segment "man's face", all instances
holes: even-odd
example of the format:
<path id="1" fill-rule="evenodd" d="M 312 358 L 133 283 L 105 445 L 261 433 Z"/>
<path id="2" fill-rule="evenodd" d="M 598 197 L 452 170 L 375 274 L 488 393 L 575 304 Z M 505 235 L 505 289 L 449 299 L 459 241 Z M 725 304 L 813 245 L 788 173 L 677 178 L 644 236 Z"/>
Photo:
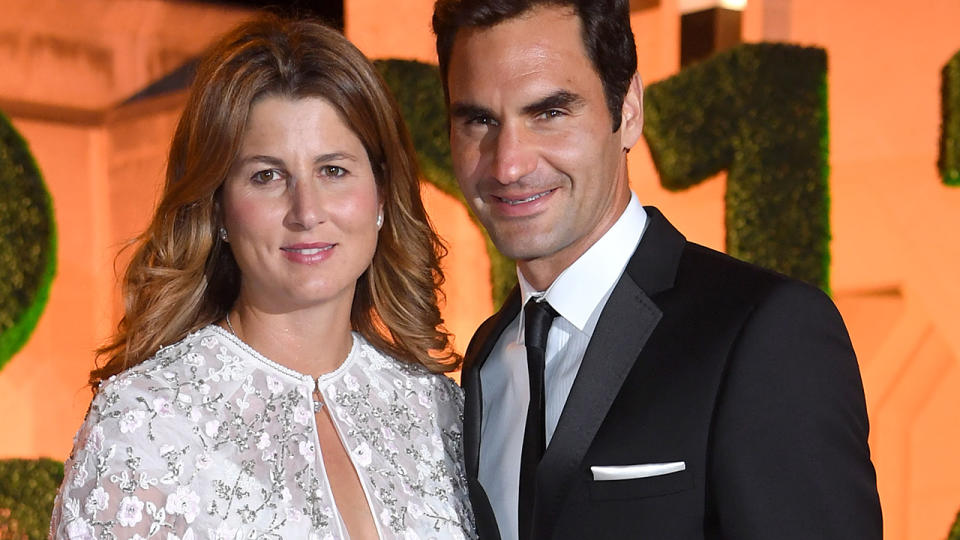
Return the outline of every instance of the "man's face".
<path id="1" fill-rule="evenodd" d="M 526 278 L 537 288 L 543 288 L 593 244 L 618 218 L 630 196 L 623 152 L 637 142 L 642 125 L 639 84 L 635 80 L 624 102 L 622 127 L 614 134 L 601 82 L 583 47 L 579 18 L 570 10 L 559 8 L 538 8 L 489 28 L 460 29 L 453 45 L 448 74 L 451 125 L 450 132 L 454 170 L 466 199 L 502 253 L 517 261 Z"/>

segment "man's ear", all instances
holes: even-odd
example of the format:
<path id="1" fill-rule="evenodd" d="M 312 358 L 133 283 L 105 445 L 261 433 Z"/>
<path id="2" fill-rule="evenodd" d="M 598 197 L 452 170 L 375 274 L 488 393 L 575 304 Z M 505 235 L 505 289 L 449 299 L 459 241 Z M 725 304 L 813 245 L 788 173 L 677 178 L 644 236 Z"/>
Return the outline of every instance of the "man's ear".
<path id="1" fill-rule="evenodd" d="M 643 86 L 639 75 L 635 73 L 631 78 L 631 82 L 623 101 L 620 133 L 622 146 L 625 151 L 629 151 L 638 141 L 642 134 L 643 122 Z"/>

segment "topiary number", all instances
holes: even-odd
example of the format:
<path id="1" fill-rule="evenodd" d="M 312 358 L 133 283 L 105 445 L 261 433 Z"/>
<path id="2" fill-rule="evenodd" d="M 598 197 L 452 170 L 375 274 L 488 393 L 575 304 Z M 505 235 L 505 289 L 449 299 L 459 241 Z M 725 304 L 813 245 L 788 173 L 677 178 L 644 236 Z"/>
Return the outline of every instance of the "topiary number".
<path id="1" fill-rule="evenodd" d="M 939 171 L 944 184 L 951 186 L 960 186 L 960 51 L 947 62 L 942 71 L 941 96 L 942 103 L 941 110 L 942 115 L 940 144 L 938 164 Z"/>
<path id="2" fill-rule="evenodd" d="M 725 199 L 726 249 L 732 255 L 828 289 L 829 253 L 828 131 L 826 89 L 826 53 L 821 49 L 778 44 L 745 44 L 716 55 L 646 89 L 644 133 L 663 186 L 671 190 L 685 190 L 726 169 L 728 173 Z"/>
<path id="3" fill-rule="evenodd" d="M 0 460 L 0 538 L 38 540 L 47 538 L 55 496 L 64 476 L 64 463 L 46 458 L 34 459 L 14 459 Z"/>
<path id="4" fill-rule="evenodd" d="M 56 246 L 55 227 L 51 199 L 26 143 L 4 115 L 0 114 L 0 202 L 0 305 L 0 368 L 24 345 L 34 328 L 46 304 L 56 265 Z"/>

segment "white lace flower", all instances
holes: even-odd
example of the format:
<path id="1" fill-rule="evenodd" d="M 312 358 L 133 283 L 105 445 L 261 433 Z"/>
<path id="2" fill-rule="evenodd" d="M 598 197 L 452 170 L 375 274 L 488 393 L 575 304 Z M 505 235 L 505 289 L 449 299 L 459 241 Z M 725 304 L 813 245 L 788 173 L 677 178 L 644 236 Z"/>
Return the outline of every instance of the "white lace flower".
<path id="1" fill-rule="evenodd" d="M 296 406 L 293 411 L 294 421 L 300 424 L 305 426 L 309 424 L 310 418 L 310 411 L 306 407 L 300 406 Z"/>
<path id="2" fill-rule="evenodd" d="M 84 505 L 85 511 L 89 514 L 94 514 L 107 508 L 109 501 L 109 493 L 106 492 L 102 486 L 98 486 L 91 491 L 86 500 Z"/>
<path id="3" fill-rule="evenodd" d="M 86 481 L 89 474 L 89 470 L 85 467 L 77 468 L 72 483 L 74 487 L 79 487 L 83 485 Z"/>
<path id="4" fill-rule="evenodd" d="M 344 375 L 343 381 L 346 387 L 350 392 L 354 392 L 358 391 L 360 387 L 357 378 L 348 373 Z"/>
<path id="5" fill-rule="evenodd" d="M 244 398 L 237 398 L 235 402 L 240 411 L 246 410 L 250 405 L 249 401 L 246 400 L 246 396 L 242 397 Z"/>
<path id="6" fill-rule="evenodd" d="M 285 510 L 285 515 L 287 520 L 294 523 L 298 522 L 302 519 L 303 515 L 301 511 L 295 508 L 287 506 Z"/>
<path id="7" fill-rule="evenodd" d="M 237 529 L 229 526 L 224 522 L 221 522 L 216 529 L 210 529 L 208 533 L 210 540 L 234 540 L 237 536 Z"/>
<path id="8" fill-rule="evenodd" d="M 199 385 L 198 388 L 199 393 L 204 396 L 208 395 L 210 393 L 211 389 L 210 385 L 204 382 Z"/>
<path id="9" fill-rule="evenodd" d="M 96 425 L 90 432 L 86 440 L 86 447 L 90 452 L 98 453 L 103 449 L 104 437 L 104 431 L 102 425 Z"/>
<path id="10" fill-rule="evenodd" d="M 186 486 L 179 486 L 175 492 L 168 495 L 165 506 L 166 512 L 176 515 L 183 515 L 188 524 L 193 522 L 200 510 L 200 498 L 198 494 Z"/>
<path id="11" fill-rule="evenodd" d="M 69 522 L 66 527 L 66 531 L 67 537 L 71 540 L 95 540 L 95 531 L 91 524 L 82 518 L 78 518 Z"/>
<path id="12" fill-rule="evenodd" d="M 215 436 L 218 432 L 221 423 L 217 420 L 208 420 L 204 425 L 204 429 L 206 434 L 211 437 Z"/>
<path id="13" fill-rule="evenodd" d="M 201 339 L 200 345 L 208 349 L 212 349 L 216 347 L 218 342 L 216 338 L 212 336 L 207 336 Z"/>
<path id="14" fill-rule="evenodd" d="M 315 447 L 313 442 L 305 441 L 301 441 L 298 446 L 300 455 L 305 458 L 308 462 L 313 463 L 315 456 Z"/>
<path id="15" fill-rule="evenodd" d="M 271 443 L 269 434 L 265 432 L 262 432 L 259 437 L 258 441 L 256 445 L 257 449 L 263 450 L 270 446 Z"/>
<path id="16" fill-rule="evenodd" d="M 142 510 L 144 506 L 144 502 L 140 501 L 138 497 L 134 495 L 125 497 L 121 500 L 116 517 L 121 526 L 132 527 L 139 523 L 143 518 Z"/>
<path id="17" fill-rule="evenodd" d="M 352 452 L 354 460 L 359 466 L 366 468 L 372 463 L 372 453 L 370 447 L 366 442 L 361 442 Z"/>
<path id="18" fill-rule="evenodd" d="M 121 433 L 131 433 L 140 428 L 146 415 L 146 411 L 135 409 L 129 409 L 122 414 L 119 421 L 119 425 Z"/>
<path id="19" fill-rule="evenodd" d="M 423 392 L 417 393 L 418 400 L 421 406 L 429 408 L 432 407 L 433 402 L 427 393 Z"/>
<path id="20" fill-rule="evenodd" d="M 168 418 L 174 416 L 174 411 L 173 404 L 167 399 L 163 397 L 159 397 L 153 400 L 153 408 L 159 417 L 164 418 Z"/>
<path id="21" fill-rule="evenodd" d="M 271 394 L 275 395 L 283 393 L 283 386 L 281 382 L 277 379 L 273 377 L 268 375 L 266 378 L 267 387 Z"/>
<path id="22" fill-rule="evenodd" d="M 197 423 L 202 417 L 202 413 L 196 408 L 192 408 L 189 413 L 189 417 L 192 422 Z"/>
<path id="23" fill-rule="evenodd" d="M 195 352 L 191 352 L 186 354 L 183 361 L 186 365 L 198 367 L 202 366 L 204 363 L 204 357 L 200 354 Z"/>

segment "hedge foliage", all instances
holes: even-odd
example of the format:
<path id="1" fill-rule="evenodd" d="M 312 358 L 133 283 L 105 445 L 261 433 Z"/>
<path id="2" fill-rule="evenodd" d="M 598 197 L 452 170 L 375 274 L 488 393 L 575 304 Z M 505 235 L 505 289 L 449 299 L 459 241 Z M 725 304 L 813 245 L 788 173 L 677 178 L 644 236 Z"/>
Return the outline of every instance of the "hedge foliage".
<path id="1" fill-rule="evenodd" d="M 448 132 L 446 105 L 437 66 L 410 60 L 387 59 L 374 61 L 376 66 L 396 98 L 402 115 L 410 131 L 422 172 L 429 182 L 466 205 L 452 170 Z M 491 282 L 494 307 L 499 308 L 516 283 L 516 274 L 513 263 L 498 251 L 471 211 L 471 217 L 483 233 L 491 267 Z"/>
<path id="2" fill-rule="evenodd" d="M 60 462 L 45 458 L 35 460 L 21 459 L 0 460 L 0 538 L 38 540 L 47 538 L 50 520 L 56 494 L 64 476 L 64 466 Z"/>
<path id="3" fill-rule="evenodd" d="M 725 201 L 726 249 L 731 255 L 829 289 L 829 224 L 828 157 L 827 62 L 825 50 L 781 44 L 745 44 L 718 54 L 648 88 L 645 97 L 645 135 L 663 186 L 671 190 L 685 190 L 726 169 L 728 173 Z"/>
<path id="4" fill-rule="evenodd" d="M 946 185 L 955 186 L 960 186 L 960 50 L 947 63 L 942 70 L 941 96 L 942 102 L 941 111 L 942 115 L 941 126 L 940 148 L 938 166 L 942 180 Z"/>
<path id="5" fill-rule="evenodd" d="M 948 535 L 947 540 L 960 540 L 960 513 L 958 513 L 957 517 Z"/>
<path id="6" fill-rule="evenodd" d="M 33 330 L 46 304 L 56 265 L 56 234 L 51 199 L 27 144 L 4 115 L 0 113 L 0 216 L 0 319 L 0 369 L 22 347 Z"/>

